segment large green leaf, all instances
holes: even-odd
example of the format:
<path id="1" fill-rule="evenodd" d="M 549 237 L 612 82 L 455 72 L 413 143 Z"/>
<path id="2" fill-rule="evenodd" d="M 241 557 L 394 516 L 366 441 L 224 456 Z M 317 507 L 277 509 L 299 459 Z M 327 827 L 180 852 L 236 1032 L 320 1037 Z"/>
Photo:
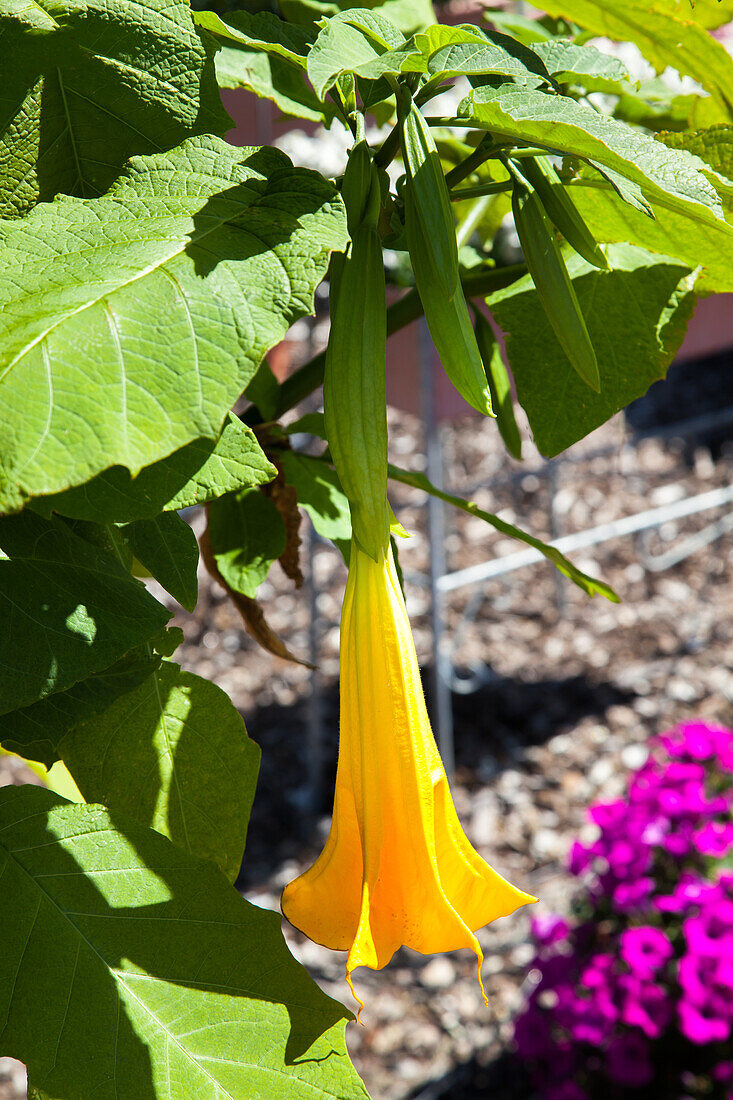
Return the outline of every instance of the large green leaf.
<path id="1" fill-rule="evenodd" d="M 543 61 L 536 54 L 504 35 L 493 35 L 494 41 L 481 29 L 470 24 L 454 26 L 435 24 L 418 34 L 408 43 L 399 43 L 392 49 L 355 66 L 353 70 L 360 78 L 375 79 L 386 73 L 411 72 L 427 73 L 434 77 L 443 76 L 500 74 L 525 83 L 538 84 L 549 80 L 549 75 Z"/>
<path id="2" fill-rule="evenodd" d="M 580 46 L 570 40 L 559 38 L 555 38 L 544 42 L 533 43 L 532 50 L 540 57 L 555 80 L 562 84 L 582 85 L 586 92 L 595 91 L 617 94 L 630 90 L 630 75 L 624 63 L 618 59 L 602 52 L 594 46 L 588 45 Z"/>
<path id="3" fill-rule="evenodd" d="M 321 459 L 291 451 L 284 451 L 279 459 L 287 483 L 295 487 L 299 504 L 309 514 L 316 532 L 338 543 L 349 543 L 352 533 L 351 516 L 348 500 L 342 489 L 338 476 L 333 468 Z"/>
<path id="4" fill-rule="evenodd" d="M 513 85 L 506 85 L 499 89 L 483 88 L 474 90 L 461 105 L 461 112 L 495 134 L 588 159 L 618 173 L 636 183 L 654 203 L 679 212 L 690 218 L 708 223 L 718 220 L 724 226 L 724 214 L 718 191 L 726 195 L 732 186 L 701 160 L 684 150 L 673 150 L 651 137 L 568 97 L 551 95 Z M 730 238 L 733 243 L 733 227 L 729 227 Z"/>
<path id="5" fill-rule="evenodd" d="M 733 18 L 733 0 L 667 0 L 667 4 L 671 5 L 674 10 L 682 13 L 686 16 L 692 16 L 700 25 L 710 29 L 714 29 L 730 22 Z"/>
<path id="6" fill-rule="evenodd" d="M 224 133 L 232 124 L 221 104 L 214 73 L 214 44 L 205 44 L 197 32 L 186 0 L 141 0 L 134 4 L 95 0 L 50 0 L 43 4 L 10 2 L 0 6 L 0 54 L 3 74 L 0 93 L 0 216 L 23 214 L 39 200 L 48 201 L 60 192 L 90 198 L 105 192 L 130 156 L 169 149 L 194 133 Z"/>
<path id="7" fill-rule="evenodd" d="M 107 669 L 86 678 L 64 691 L 56 692 L 29 706 L 4 714 L 0 720 L 0 742 L 7 750 L 15 752 L 27 759 L 41 762 L 48 768 L 58 759 L 58 744 L 65 733 L 80 721 L 105 710 L 121 695 L 139 686 L 160 665 L 160 657 L 146 644 L 133 650 Z"/>
<path id="8" fill-rule="evenodd" d="M 355 73 L 373 76 L 381 75 L 381 70 L 372 73 L 369 67 L 376 59 L 401 45 L 404 41 L 404 36 L 376 12 L 358 8 L 333 17 L 325 23 L 308 55 L 307 62 L 308 76 L 318 96 L 322 98 L 343 73 Z"/>
<path id="9" fill-rule="evenodd" d="M 139 520 L 124 526 L 120 532 L 125 542 L 137 559 L 162 586 L 171 595 L 187 610 L 192 612 L 196 605 L 198 594 L 197 571 L 199 556 L 197 539 L 189 524 L 174 512 L 168 512 L 149 520 Z"/>
<path id="10" fill-rule="evenodd" d="M 265 456 L 253 432 L 236 417 L 230 415 L 218 440 L 198 439 L 164 459 L 145 467 L 134 479 L 126 468 L 116 466 L 104 471 L 85 484 L 60 493 L 34 499 L 31 506 L 45 516 L 55 511 L 70 517 L 108 523 L 152 518 L 162 511 L 171 511 L 202 504 L 226 493 L 268 482 L 276 476 L 276 469 Z"/>
<path id="11" fill-rule="evenodd" d="M 491 311 L 505 333 L 508 360 L 516 383 L 518 399 L 527 413 L 536 444 L 544 456 L 556 455 L 610 418 L 664 376 L 682 340 L 695 303 L 693 289 L 695 277 L 679 260 L 661 257 L 629 245 L 610 245 L 606 251 L 612 271 L 598 271 L 575 254 L 567 255 L 568 268 L 596 351 L 601 384 L 600 394 L 594 392 L 576 375 L 545 315 L 529 276 L 487 298 Z"/>
<path id="12" fill-rule="evenodd" d="M 193 13 L 194 21 L 219 38 L 247 48 L 277 56 L 305 70 L 307 55 L 317 36 L 315 30 L 288 22 L 267 11 L 250 12 L 244 11 L 228 12 L 225 19 L 210 10 Z"/>
<path id="13" fill-rule="evenodd" d="M 302 71 L 286 63 L 278 57 L 256 50 L 224 46 L 217 52 L 216 63 L 217 79 L 221 87 L 232 89 L 241 88 L 249 90 L 259 97 L 271 100 L 284 115 L 316 121 L 328 121 L 332 116 L 326 105 L 320 103 Z"/>
<path id="14" fill-rule="evenodd" d="M 212 863 L 191 857 L 164 837 L 95 806 L 72 805 L 38 786 L 0 789 L 0 925 L 4 931 L 0 986 L 1 1052 L 26 1062 L 33 1084 L 53 1099 L 131 1100 L 242 1100 L 248 1098 L 363 1100 L 367 1095 L 346 1054 L 343 1031 L 347 1011 L 320 991 L 287 950 L 279 927 L 280 917 L 243 900 Z"/>
<path id="15" fill-rule="evenodd" d="M 435 22 L 435 15 L 431 0 L 386 0 L 373 6 L 404 34 L 411 34 L 426 27 Z M 359 2 L 353 3 L 348 0 L 280 0 L 279 7 L 285 18 L 295 23 L 309 26 L 323 17 L 330 17 L 360 6 Z"/>
<path id="16" fill-rule="evenodd" d="M 482 520 L 501 533 L 526 544 L 537 550 L 560 571 L 591 597 L 598 593 L 613 602 L 619 602 L 618 597 L 612 588 L 604 582 L 585 574 L 558 550 L 494 515 L 479 508 L 476 503 L 443 491 L 436 486 L 422 473 L 405 470 L 390 464 L 389 469 L 389 478 L 426 492 L 461 510 Z"/>
<path id="17" fill-rule="evenodd" d="M 315 30 L 289 23 L 266 11 L 252 13 L 244 11 L 226 13 L 226 20 L 210 10 L 194 13 L 194 20 L 217 38 L 221 46 L 216 58 L 216 72 L 219 86 L 229 88 L 247 88 L 260 97 L 271 99 L 285 114 L 316 120 L 330 117 L 331 113 L 321 104 L 305 78 L 306 56 L 316 37 Z"/>
<path id="18" fill-rule="evenodd" d="M 701 272 L 695 287 L 697 295 L 733 291 L 733 246 L 731 242 L 731 227 L 717 220 L 713 222 L 692 221 L 675 210 L 656 207 L 654 220 L 628 204 L 620 203 L 611 188 L 604 183 L 582 179 L 571 184 L 571 194 L 574 202 L 597 239 L 612 242 L 632 241 L 645 249 L 682 260 L 689 268 L 701 267 Z"/>
<path id="19" fill-rule="evenodd" d="M 427 60 L 426 71 L 433 75 L 472 75 L 491 74 L 506 75 L 524 83 L 529 82 L 535 84 L 539 81 L 549 81 L 549 75 L 544 63 L 537 54 L 509 36 L 496 32 L 488 32 L 470 24 L 464 24 L 454 27 L 436 24 L 416 36 L 416 45 Z M 409 71 L 415 64 L 411 61 L 404 67 Z M 415 71 L 424 71 L 421 66 Z"/>
<path id="20" fill-rule="evenodd" d="M 223 497 L 210 505 L 208 531 L 211 548 L 219 571 L 226 582 L 233 590 L 251 598 L 255 597 L 260 584 L 265 578 L 273 562 L 286 550 L 286 530 L 283 518 L 274 502 L 257 490 L 253 489 Z"/>
<path id="21" fill-rule="evenodd" d="M 37 208 L 22 223 L 8 222 L 0 244 L 0 265 L 13 273 L 0 290 L 0 509 L 19 509 L 26 497 L 52 493 L 83 482 L 113 464 L 127 467 L 133 474 L 199 437 L 218 437 L 226 412 L 247 384 L 268 348 L 280 339 L 292 321 L 312 308 L 314 290 L 326 271 L 330 250 L 346 246 L 344 209 L 333 187 L 315 172 L 295 168 L 277 149 L 235 150 L 216 137 L 196 137 L 169 153 L 134 160 L 106 197 L 88 202 L 68 197 Z"/>
<path id="22" fill-rule="evenodd" d="M 214 684 L 166 661 L 138 687 L 117 699 L 106 710 L 75 725 L 59 743 L 59 753 L 87 802 L 97 802 L 161 833 L 193 855 L 213 860 L 233 882 L 240 868 L 259 765 L 260 748 L 248 738 L 244 722 L 225 693 Z"/>
<path id="23" fill-rule="evenodd" d="M 671 148 L 684 149 L 699 157 L 714 168 L 717 172 L 733 181 L 733 125 L 719 125 L 690 132 L 664 133 L 659 135 L 659 139 Z"/>
<path id="24" fill-rule="evenodd" d="M 155 636 L 170 618 L 170 613 L 124 570 L 115 557 L 75 534 L 61 519 L 47 521 L 31 512 L 0 519 L 0 549 L 7 557 L 0 556 L 0 650 L 0 714 L 30 704 L 54 692 L 62 691 L 93 673 L 107 668 L 131 649 Z"/>
<path id="25" fill-rule="evenodd" d="M 341 553 L 348 566 L 352 533 L 352 522 L 349 502 L 343 490 L 337 473 L 325 460 L 286 450 L 279 459 L 286 481 L 296 489 L 298 503 L 309 516 L 316 532 L 325 538 L 330 539 Z M 321 438 L 325 438 L 325 428 Z"/>
<path id="26" fill-rule="evenodd" d="M 728 120 L 733 112 L 733 61 L 723 44 L 710 35 L 695 17 L 693 5 L 684 0 L 680 3 L 662 0 L 590 0 L 543 0 L 542 8 L 550 14 L 568 18 L 599 35 L 620 41 L 634 42 L 649 62 L 660 72 L 670 66 L 679 72 L 693 77 L 711 93 L 718 111 L 717 121 Z"/>

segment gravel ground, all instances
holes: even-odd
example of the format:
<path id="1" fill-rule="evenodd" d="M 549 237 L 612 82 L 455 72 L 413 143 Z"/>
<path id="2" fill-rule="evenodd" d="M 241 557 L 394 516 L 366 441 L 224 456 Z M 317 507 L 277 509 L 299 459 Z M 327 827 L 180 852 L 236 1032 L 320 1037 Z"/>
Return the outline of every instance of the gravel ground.
<path id="1" fill-rule="evenodd" d="M 504 876 L 540 898 L 537 911 L 566 911 L 573 886 L 562 865 L 573 838 L 589 835 L 585 815 L 589 802 L 618 795 L 628 771 L 644 762 L 647 737 L 689 716 L 733 723 L 733 541 L 730 536 L 711 543 L 661 574 L 646 567 L 646 555 L 658 554 L 721 518 L 719 510 L 668 523 L 646 539 L 620 538 L 574 558 L 580 566 L 612 583 L 622 600 L 618 605 L 587 597 L 543 562 L 446 599 L 446 639 L 460 689 L 473 677 L 479 690 L 453 694 L 457 769 L 453 789 L 458 812 L 474 845 Z M 276 566 L 260 592 L 272 625 L 302 658 L 309 655 L 309 597 L 318 609 L 318 691 L 308 670 L 266 655 L 250 640 L 220 587 L 203 576 L 196 615 L 177 614 L 187 640 L 175 656 L 184 666 L 216 681 L 230 694 L 263 750 L 263 762 L 240 887 L 252 902 L 276 909 L 282 886 L 313 861 L 327 832 L 337 741 L 338 616 L 345 572 L 338 555 L 324 545 L 304 544 L 304 572 L 311 561 L 316 593 L 296 592 Z M 356 986 L 367 1003 L 361 1021 L 348 1027 L 349 1049 L 375 1100 L 524 1096 L 520 1070 L 505 1058 L 513 1017 L 521 1004 L 532 950 L 527 941 L 529 914 L 520 913 L 479 932 L 489 1008 L 483 1006 L 470 953 L 427 958 L 403 949 L 383 972 L 356 972 Z M 468 418 L 441 429 L 449 486 L 541 537 L 568 533 L 730 484 L 733 455 L 729 445 L 717 446 L 715 460 L 708 449 L 650 437 L 632 447 L 620 417 L 574 448 L 551 472 L 531 452 L 521 468 L 504 456 L 491 424 Z M 422 494 L 396 486 L 394 506 L 412 538 L 399 545 L 419 655 L 425 666 L 430 662 L 429 606 L 424 581 L 428 550 Z M 447 511 L 445 545 L 451 571 L 519 548 L 475 518 Z M 344 957 L 315 946 L 286 925 L 289 946 L 327 992 L 352 1005 L 343 976 Z M 419 423 L 405 414 L 390 416 L 393 460 L 417 468 L 425 467 Z M 11 1059 L 0 1059 L 0 1100 L 24 1096 L 22 1070 Z M 0 760 L 0 783 L 21 781 L 21 766 Z M 317 743 L 323 767 L 308 769 L 309 747 Z"/>

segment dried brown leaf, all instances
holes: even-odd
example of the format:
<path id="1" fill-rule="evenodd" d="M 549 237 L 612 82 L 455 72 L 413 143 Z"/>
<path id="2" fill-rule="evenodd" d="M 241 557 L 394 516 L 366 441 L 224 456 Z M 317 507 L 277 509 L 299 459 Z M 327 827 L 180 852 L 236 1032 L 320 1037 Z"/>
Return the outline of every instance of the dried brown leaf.
<path id="1" fill-rule="evenodd" d="M 212 550 L 207 527 L 201 536 L 200 541 L 201 556 L 209 573 L 226 591 L 232 601 L 239 611 L 247 630 L 263 649 L 286 660 L 302 665 L 310 669 L 316 667 L 294 655 L 267 622 L 262 609 L 257 601 L 233 590 L 226 582 L 219 571 Z"/>

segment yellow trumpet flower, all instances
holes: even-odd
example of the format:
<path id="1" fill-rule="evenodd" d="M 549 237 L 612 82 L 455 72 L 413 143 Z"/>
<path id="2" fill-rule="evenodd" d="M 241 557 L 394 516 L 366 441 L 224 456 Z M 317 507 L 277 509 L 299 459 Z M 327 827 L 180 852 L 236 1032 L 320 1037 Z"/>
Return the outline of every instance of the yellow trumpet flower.
<path id="1" fill-rule="evenodd" d="M 402 944 L 425 954 L 469 947 L 476 953 L 482 993 L 486 997 L 481 978 L 482 953 L 474 931 L 536 899 L 509 884 L 476 853 L 461 828 L 427 715 L 413 638 L 390 548 L 376 563 L 353 542 L 341 622 L 340 744 L 332 825 L 323 852 L 311 868 L 284 888 L 281 908 L 290 922 L 314 941 L 333 950 L 347 950 L 346 977 L 354 993 L 351 974 L 358 965 L 381 970 Z"/>

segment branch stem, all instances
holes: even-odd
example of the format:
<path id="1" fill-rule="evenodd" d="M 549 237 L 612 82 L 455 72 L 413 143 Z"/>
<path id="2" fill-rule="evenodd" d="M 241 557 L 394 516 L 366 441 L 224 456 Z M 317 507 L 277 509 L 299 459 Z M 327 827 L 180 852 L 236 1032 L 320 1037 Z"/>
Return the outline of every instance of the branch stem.
<path id="1" fill-rule="evenodd" d="M 299 368 L 282 383 L 280 393 L 280 404 L 274 420 L 296 405 L 322 384 L 325 364 L 325 350 Z M 527 269 L 525 264 L 516 264 L 503 267 L 468 272 L 461 282 L 467 298 L 487 295 L 510 284 L 525 274 Z M 387 308 L 387 334 L 391 335 L 417 319 L 424 312 L 417 290 L 413 288 Z M 244 415 L 243 420 L 251 426 L 261 423 L 262 419 L 256 407 L 252 406 Z"/>

